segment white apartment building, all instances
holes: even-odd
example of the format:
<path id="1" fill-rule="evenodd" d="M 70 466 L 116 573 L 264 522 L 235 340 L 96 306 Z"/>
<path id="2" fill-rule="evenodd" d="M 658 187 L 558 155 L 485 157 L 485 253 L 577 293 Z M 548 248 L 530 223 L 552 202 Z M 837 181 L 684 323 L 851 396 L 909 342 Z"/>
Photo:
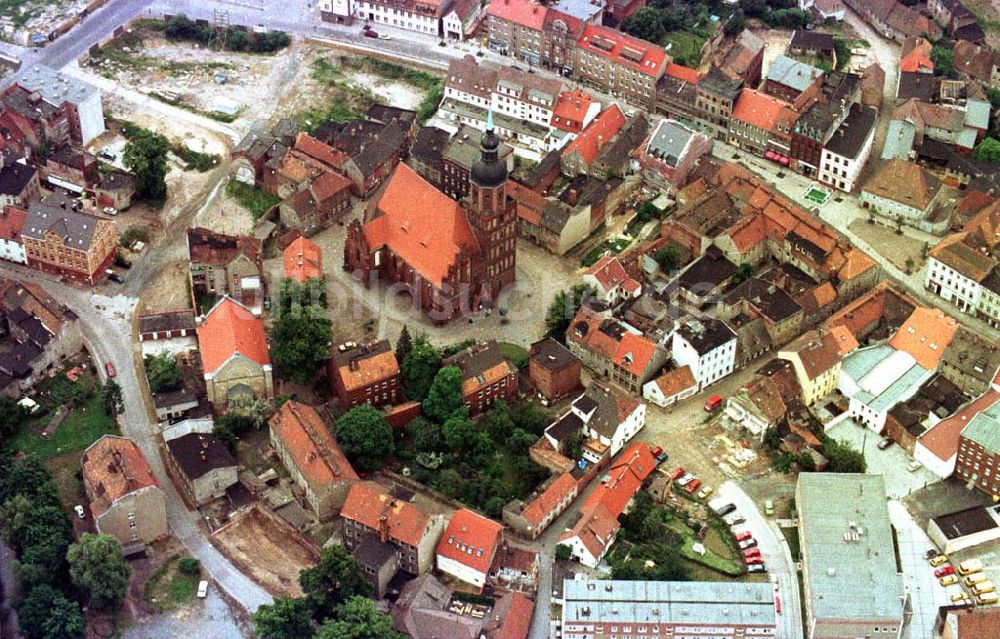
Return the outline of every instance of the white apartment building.
<path id="1" fill-rule="evenodd" d="M 850 192 L 854 189 L 856 182 L 870 155 L 874 144 L 875 127 L 879 111 L 873 107 L 855 107 L 823 148 L 818 176 L 819 181 L 845 192 Z"/>
<path id="2" fill-rule="evenodd" d="M 356 11 L 354 0 L 319 0 L 318 6 L 322 20 L 326 22 L 343 23 L 351 23 Z"/>
<path id="3" fill-rule="evenodd" d="M 357 19 L 366 21 L 370 23 L 385 25 L 437 36 L 441 34 L 441 18 L 451 5 L 450 0 L 400 0 L 396 1 L 388 0 L 361 0 L 356 3 L 354 15 Z"/>
<path id="4" fill-rule="evenodd" d="M 688 366 L 700 390 L 732 373 L 735 369 L 736 335 L 726 324 L 719 320 L 711 318 L 685 318 L 680 321 L 673 334 L 671 354 L 677 367 Z"/>
<path id="5" fill-rule="evenodd" d="M 964 313 L 975 314 L 979 307 L 982 289 L 979 282 L 965 275 L 943 262 L 936 256 L 931 256 L 928 260 L 925 287 L 943 299 L 953 304 Z"/>

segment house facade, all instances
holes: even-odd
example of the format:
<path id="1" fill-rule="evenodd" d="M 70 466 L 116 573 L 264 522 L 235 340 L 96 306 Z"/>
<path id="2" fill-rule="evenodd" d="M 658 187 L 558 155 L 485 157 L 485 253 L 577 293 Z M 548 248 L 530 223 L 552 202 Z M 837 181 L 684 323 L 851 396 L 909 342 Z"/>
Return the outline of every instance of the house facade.
<path id="1" fill-rule="evenodd" d="M 197 334 L 208 398 L 218 412 L 246 411 L 258 400 L 269 402 L 274 399 L 273 378 L 263 322 L 245 306 L 229 297 L 224 297 L 205 315 L 197 329 Z"/>
<path id="2" fill-rule="evenodd" d="M 28 266 L 92 285 L 103 279 L 105 271 L 113 260 L 117 250 L 117 240 L 114 221 L 82 212 L 75 201 L 57 194 L 53 194 L 40 201 L 29 205 L 27 217 L 20 231 Z"/>

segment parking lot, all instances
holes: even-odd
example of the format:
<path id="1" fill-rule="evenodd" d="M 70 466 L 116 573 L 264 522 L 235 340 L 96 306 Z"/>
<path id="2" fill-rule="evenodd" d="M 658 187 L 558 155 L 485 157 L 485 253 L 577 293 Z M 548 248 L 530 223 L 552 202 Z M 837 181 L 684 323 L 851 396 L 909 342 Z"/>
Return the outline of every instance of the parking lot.
<path id="1" fill-rule="evenodd" d="M 906 451 L 897 444 L 893 444 L 885 450 L 879 450 L 878 445 L 882 438 L 870 430 L 861 426 L 852 420 L 845 420 L 827 430 L 827 435 L 840 442 L 849 444 L 857 450 L 863 451 L 867 465 L 867 472 L 884 476 L 889 498 L 900 499 L 941 479 L 923 467 L 910 472 L 907 467 L 913 461 Z"/>

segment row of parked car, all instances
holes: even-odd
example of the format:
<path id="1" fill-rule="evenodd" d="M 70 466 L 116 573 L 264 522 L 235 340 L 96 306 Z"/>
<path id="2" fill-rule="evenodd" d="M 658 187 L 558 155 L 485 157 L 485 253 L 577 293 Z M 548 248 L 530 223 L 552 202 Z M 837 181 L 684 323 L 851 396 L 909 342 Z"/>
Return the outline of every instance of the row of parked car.
<path id="1" fill-rule="evenodd" d="M 951 596 L 951 601 L 957 605 L 973 606 L 973 597 L 978 605 L 996 604 L 1000 599 L 995 590 L 994 583 L 983 574 L 983 563 L 977 559 L 968 560 L 959 564 L 957 570 L 951 565 L 946 563 L 949 557 L 934 550 L 929 550 L 928 555 L 929 563 L 936 568 L 934 574 L 939 580 L 940 585 L 944 587 L 956 584 L 960 584 L 968 589 L 968 593 L 964 588 Z"/>
<path id="2" fill-rule="evenodd" d="M 737 528 L 747 520 L 737 511 L 737 507 L 731 503 L 716 503 L 710 506 L 715 514 L 720 517 L 730 527 L 749 573 L 764 573 L 766 569 L 757 541 L 749 530 Z"/>
<path id="3" fill-rule="evenodd" d="M 707 485 L 703 485 L 702 481 L 681 467 L 676 467 L 669 474 L 675 485 L 679 486 L 689 494 L 696 495 L 699 499 L 704 499 L 712 493 L 713 489 Z"/>

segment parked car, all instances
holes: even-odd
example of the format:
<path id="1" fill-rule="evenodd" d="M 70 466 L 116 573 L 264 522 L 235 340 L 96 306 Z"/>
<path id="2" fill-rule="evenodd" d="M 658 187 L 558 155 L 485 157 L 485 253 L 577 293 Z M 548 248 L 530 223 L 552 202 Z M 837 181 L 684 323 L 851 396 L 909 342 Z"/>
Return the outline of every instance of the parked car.
<path id="1" fill-rule="evenodd" d="M 685 470 L 681 467 L 676 467 L 670 474 L 671 479 L 676 481 L 685 474 Z"/>
<path id="2" fill-rule="evenodd" d="M 106 373 L 109 378 L 116 378 L 116 369 L 112 362 L 108 361 L 104 365 Z"/>
<path id="3" fill-rule="evenodd" d="M 953 594 L 951 597 L 951 601 L 956 603 L 961 601 L 964 599 L 969 599 L 968 595 L 963 591 Z"/>
<path id="4" fill-rule="evenodd" d="M 198 585 L 197 596 L 199 598 L 204 598 L 207 596 L 208 586 L 208 580 L 201 580 Z"/>
<path id="5" fill-rule="evenodd" d="M 85 510 L 83 506 L 78 504 L 79 505 L 74 506 L 74 510 L 79 519 L 84 519 L 85 517 Z"/>
<path id="6" fill-rule="evenodd" d="M 679 486 L 683 487 L 695 480 L 695 477 L 689 473 L 685 473 L 680 479 L 676 480 L 676 482 Z"/>
<path id="7" fill-rule="evenodd" d="M 133 265 L 131 261 L 119 255 L 115 257 L 114 262 L 115 265 L 121 268 L 128 269 Z"/>
<path id="8" fill-rule="evenodd" d="M 748 540 L 752 538 L 752 533 L 749 531 L 743 531 L 736 534 L 734 539 L 738 542 L 740 542 Z"/>
<path id="9" fill-rule="evenodd" d="M 883 438 L 877 446 L 879 450 L 885 450 L 893 444 L 892 440 L 887 438 Z"/>
<path id="10" fill-rule="evenodd" d="M 761 562 L 762 563 L 754 563 L 747 566 L 748 573 L 762 573 L 766 571 L 765 565 Z"/>
<path id="11" fill-rule="evenodd" d="M 111 216 L 115 216 L 118 214 L 118 210 L 113 207 L 105 207 L 103 210 L 104 213 Z"/>
<path id="12" fill-rule="evenodd" d="M 756 548 L 750 548 L 743 551 L 744 559 L 748 559 L 752 557 L 760 557 L 761 555 L 760 549 L 755 547 Z"/>
<path id="13" fill-rule="evenodd" d="M 747 564 L 763 564 L 763 559 L 759 556 L 752 556 L 744 559 Z"/>
<path id="14" fill-rule="evenodd" d="M 704 405 L 704 410 L 710 413 L 715 411 L 721 406 L 723 399 L 722 397 L 716 394 L 711 396 Z"/>
<path id="15" fill-rule="evenodd" d="M 774 511 L 773 502 L 770 498 L 765 501 L 765 514 L 768 516 L 774 516 Z"/>
<path id="16" fill-rule="evenodd" d="M 936 567 L 948 561 L 948 557 L 944 554 L 940 554 L 930 559 L 929 562 L 931 566 Z"/>
<path id="17" fill-rule="evenodd" d="M 690 494 L 694 494 L 698 490 L 702 484 L 701 480 L 696 479 L 683 488 Z"/>
<path id="18" fill-rule="evenodd" d="M 382 40 L 391 40 L 392 36 L 388 34 L 384 33 L 378 35 L 378 38 Z"/>
<path id="19" fill-rule="evenodd" d="M 366 27 L 363 31 L 363 35 L 366 37 L 373 38 L 379 38 L 379 34 L 373 30 L 370 29 Z"/>
<path id="20" fill-rule="evenodd" d="M 908 465 L 907 470 L 910 472 L 914 472 L 921 468 L 922 464 L 917 461 L 913 461 Z"/>
<path id="21" fill-rule="evenodd" d="M 747 550 L 745 549 L 755 548 L 757 545 L 757 540 L 751 538 L 739 542 L 738 545 L 741 550 Z"/>
<path id="22" fill-rule="evenodd" d="M 663 449 L 661 446 L 657 446 L 651 451 L 653 456 L 656 460 L 658 464 L 663 462 L 667 460 L 669 456 Z"/>
<path id="23" fill-rule="evenodd" d="M 737 513 L 733 513 L 728 516 L 724 518 L 726 524 L 731 527 L 743 523 L 747 520 L 742 516 Z"/>
<path id="24" fill-rule="evenodd" d="M 731 503 L 727 503 L 720 506 L 715 509 L 715 514 L 721 517 L 723 517 L 731 513 L 736 510 L 736 506 Z"/>
<path id="25" fill-rule="evenodd" d="M 939 578 L 945 576 L 954 574 L 955 570 L 951 565 L 945 565 L 935 570 L 934 575 Z"/>
<path id="26" fill-rule="evenodd" d="M 713 492 L 713 488 L 707 485 L 706 485 L 698 492 L 697 497 L 701 499 L 705 499 L 707 497 Z"/>
<path id="27" fill-rule="evenodd" d="M 349 350 L 353 349 L 357 347 L 357 343 L 353 341 L 349 341 L 341 344 L 338 347 L 339 352 L 345 352 Z"/>
<path id="28" fill-rule="evenodd" d="M 117 156 L 107 149 L 101 149 L 98 153 L 98 157 L 114 162 Z"/>
<path id="29" fill-rule="evenodd" d="M 109 280 L 109 281 L 120 284 L 123 283 L 123 279 L 110 269 L 106 269 L 106 274 Z"/>
<path id="30" fill-rule="evenodd" d="M 958 575 L 950 574 L 939 579 L 940 586 L 948 586 L 953 584 L 958 583 Z"/>

